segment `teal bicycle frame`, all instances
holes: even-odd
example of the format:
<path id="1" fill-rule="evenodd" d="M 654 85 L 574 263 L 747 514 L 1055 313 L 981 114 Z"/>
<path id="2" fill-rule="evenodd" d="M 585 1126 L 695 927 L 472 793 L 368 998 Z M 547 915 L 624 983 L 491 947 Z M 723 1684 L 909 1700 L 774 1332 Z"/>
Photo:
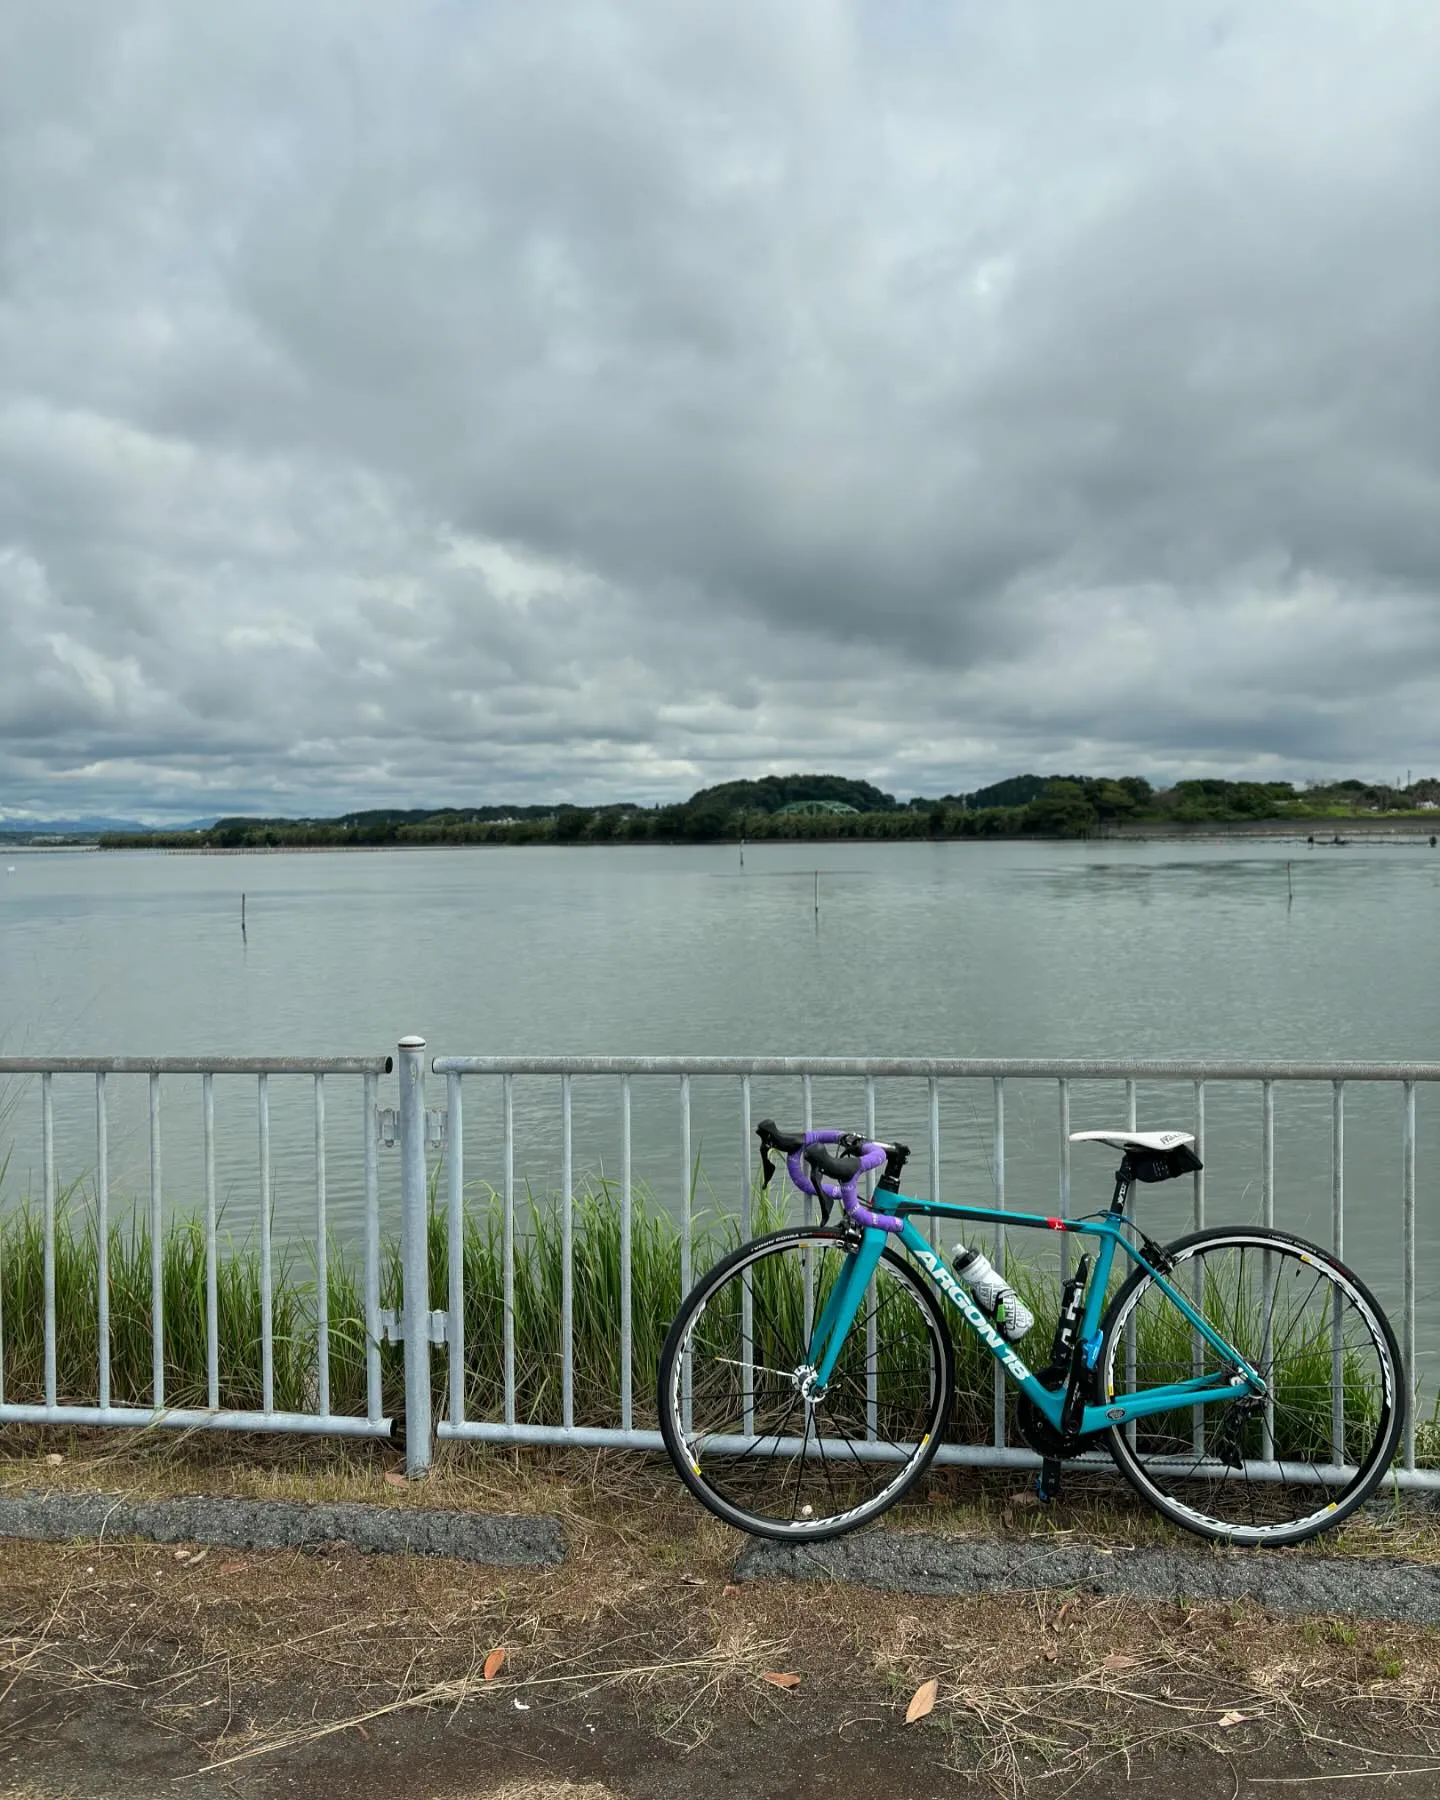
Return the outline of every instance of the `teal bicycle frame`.
<path id="1" fill-rule="evenodd" d="M 921 1200 L 887 1192 L 876 1199 L 901 1217 L 898 1235 L 878 1226 L 865 1226 L 859 1247 L 849 1257 L 814 1324 L 808 1356 L 820 1388 L 828 1382 L 890 1236 L 895 1234 L 1036 1408 L 1059 1431 L 1066 1390 L 1046 1388 L 951 1273 L 943 1258 L 916 1229 L 910 1215 L 976 1220 L 1001 1226 L 1057 1231 L 1099 1239 L 1077 1337 L 1090 1369 L 1098 1359 L 1100 1322 L 1117 1248 L 1150 1274 L 1162 1292 L 1233 1371 L 1151 1388 L 1135 1395 L 1084 1406 L 1077 1429 L 1086 1435 L 1181 1406 L 1235 1399 L 1244 1390 L 1263 1397 L 1267 1385 L 1246 1358 L 1220 1335 L 1178 1288 L 1127 1239 L 1120 1208 L 1088 1222 Z"/>

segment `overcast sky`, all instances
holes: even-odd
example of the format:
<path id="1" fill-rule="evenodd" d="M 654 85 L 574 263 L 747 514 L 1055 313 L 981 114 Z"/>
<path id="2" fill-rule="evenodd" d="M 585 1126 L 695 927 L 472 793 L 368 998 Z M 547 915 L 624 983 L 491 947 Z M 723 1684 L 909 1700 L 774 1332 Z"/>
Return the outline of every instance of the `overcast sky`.
<path id="1" fill-rule="evenodd" d="M 865 776 L 902 795 L 960 790 L 1017 770 L 1382 777 L 1440 772 L 1440 8 L 1431 0 L 964 4 L 637 0 L 621 6 L 404 0 L 10 0 L 0 10 L 0 814 L 163 816 L 544 799 L 669 798 L 732 776 L 812 767 Z"/>

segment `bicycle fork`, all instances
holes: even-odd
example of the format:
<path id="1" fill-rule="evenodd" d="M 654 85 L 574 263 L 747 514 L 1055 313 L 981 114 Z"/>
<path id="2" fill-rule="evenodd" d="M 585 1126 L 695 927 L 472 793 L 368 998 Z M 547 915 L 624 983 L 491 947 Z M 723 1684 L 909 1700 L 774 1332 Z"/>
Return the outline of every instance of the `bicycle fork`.
<path id="1" fill-rule="evenodd" d="M 807 1350 L 808 1367 L 814 1373 L 810 1393 L 816 1397 L 822 1395 L 830 1379 L 844 1343 L 877 1269 L 889 1235 L 881 1228 L 865 1228 L 856 1248 L 850 1251 L 815 1323 Z"/>

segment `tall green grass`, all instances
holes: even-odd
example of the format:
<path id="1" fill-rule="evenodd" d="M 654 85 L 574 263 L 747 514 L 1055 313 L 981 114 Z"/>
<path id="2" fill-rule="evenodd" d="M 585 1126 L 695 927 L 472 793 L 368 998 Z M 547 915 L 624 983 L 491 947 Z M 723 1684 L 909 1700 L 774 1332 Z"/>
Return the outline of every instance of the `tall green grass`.
<path id="1" fill-rule="evenodd" d="M 624 1377 L 621 1360 L 622 1209 L 614 1184 L 598 1178 L 581 1186 L 572 1203 L 574 1410 L 578 1424 L 618 1425 Z M 513 1317 L 516 1418 L 523 1422 L 559 1422 L 562 1384 L 563 1219 L 558 1201 L 528 1197 L 516 1210 Z M 502 1204 L 491 1190 L 469 1195 L 462 1239 L 465 1411 L 473 1419 L 503 1417 L 505 1324 Z M 55 1241 L 57 1380 L 62 1402 L 97 1403 L 99 1246 L 94 1212 L 73 1189 L 58 1208 Z M 5 1400 L 38 1403 L 44 1394 L 44 1232 L 39 1207 L 23 1202 L 0 1215 L 0 1302 Z M 653 1424 L 655 1373 L 661 1346 L 681 1300 L 681 1243 L 677 1225 L 652 1199 L 637 1190 L 632 1206 L 632 1396 L 636 1425 Z M 167 1226 L 161 1245 L 166 1403 L 174 1408 L 207 1404 L 206 1240 L 199 1220 L 181 1219 Z M 115 1404 L 148 1405 L 151 1399 L 151 1244 L 145 1213 L 139 1208 L 109 1228 L 111 1396 Z M 219 1405 L 251 1411 L 262 1405 L 259 1245 L 223 1239 L 218 1260 Z M 314 1411 L 319 1400 L 317 1283 L 308 1258 L 277 1248 L 273 1266 L 274 1403 L 281 1410 Z M 331 1244 L 327 1258 L 328 1366 L 332 1412 L 361 1415 L 367 1406 L 363 1270 L 348 1247 Z M 973 1333 L 956 1329 L 957 1394 L 950 1431 L 958 1441 L 984 1441 L 994 1428 L 995 1364 Z M 1140 1318 L 1139 1364 L 1167 1380 L 1189 1358 L 1190 1331 L 1178 1313 L 1158 1308 Z M 1023 1351 L 1033 1367 L 1045 1364 L 1058 1306 L 1058 1283 L 1011 1257 L 1011 1275 L 1038 1317 Z M 696 1276 L 738 1242 L 737 1221 L 702 1213 L 691 1241 Z M 432 1205 L 428 1241 L 431 1304 L 448 1305 L 449 1233 L 445 1211 Z M 397 1309 L 404 1299 L 398 1242 L 385 1240 L 381 1254 L 381 1305 Z M 403 1370 L 397 1346 L 381 1350 L 384 1408 L 394 1415 L 403 1409 Z M 1346 1370 L 1346 1419 L 1363 1421 L 1373 1402 Z M 1419 1425 L 1421 1460 L 1440 1463 L 1439 1416 Z M 1311 1435 L 1316 1450 L 1329 1445 L 1329 1398 L 1316 1407 Z M 433 1372 L 438 1404 L 448 1395 L 449 1351 L 436 1349 Z M 1316 1393 L 1328 1384 L 1329 1347 L 1316 1341 Z M 763 1195 L 756 1201 L 756 1230 L 781 1222 Z M 766 1305 L 802 1307 L 799 1290 L 766 1296 Z M 1013 1390 L 1004 1399 L 1011 1442 L 1016 1441 Z M 891 1357 L 922 1353 L 918 1338 Z M 864 1352 L 859 1335 L 847 1355 Z"/>
<path id="2" fill-rule="evenodd" d="M 59 1209 L 55 1233 L 56 1389 L 64 1402 L 95 1404 L 99 1397 L 99 1235 L 93 1213 L 73 1205 Z M 18 1403 L 39 1403 L 44 1397 L 44 1231 L 41 1210 L 24 1204 L 0 1221 L 0 1317 L 3 1321 L 5 1399 Z M 207 1402 L 207 1309 L 205 1235 L 200 1221 L 181 1220 L 166 1228 L 161 1245 L 165 1395 L 167 1407 L 204 1406 Z M 115 1405 L 150 1405 L 152 1394 L 151 1239 L 147 1218 L 139 1210 L 108 1228 L 110 1397 Z M 216 1280 L 219 1398 L 223 1408 L 253 1410 L 262 1406 L 262 1312 L 258 1249 L 221 1245 Z M 318 1377 L 314 1282 L 301 1279 L 293 1260 L 282 1253 L 274 1261 L 272 1291 L 275 1405 L 284 1411 L 314 1406 Z M 342 1262 L 330 1276 L 331 1382 L 364 1402 L 364 1329 L 354 1276 Z"/>

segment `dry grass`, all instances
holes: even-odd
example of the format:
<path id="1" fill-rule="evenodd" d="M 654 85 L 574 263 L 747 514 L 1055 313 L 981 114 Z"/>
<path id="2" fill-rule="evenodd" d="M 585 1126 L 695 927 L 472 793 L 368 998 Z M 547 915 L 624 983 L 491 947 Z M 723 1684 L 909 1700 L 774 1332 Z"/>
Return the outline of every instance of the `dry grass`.
<path id="1" fill-rule="evenodd" d="M 324 1441 L 200 1432 L 108 1432 L 8 1426 L 0 1435 L 0 1495 L 56 1489 L 112 1492 L 136 1499 L 200 1493 L 222 1497 L 306 1501 L 355 1501 L 397 1507 L 433 1507 L 557 1515 L 582 1537 L 596 1521 L 617 1532 L 648 1531 L 659 1507 L 683 1521 L 703 1516 L 682 1497 L 665 1459 L 618 1452 L 541 1452 L 458 1444 L 438 1445 L 434 1470 L 423 1483 L 398 1483 L 404 1458 L 388 1445 L 357 1440 Z M 1037 1508 L 1029 1496 L 1029 1479 L 1014 1473 L 949 1469 L 931 1469 L 915 1498 L 889 1515 L 889 1529 L 925 1529 L 956 1536 L 1023 1536 L 1125 1547 L 1157 1545 L 1197 1549 L 1200 1544 L 1146 1507 L 1113 1470 L 1067 1469 L 1061 1499 L 1050 1508 Z M 1440 1564 L 1440 1506 L 1431 1497 L 1382 1492 L 1359 1517 L 1286 1555 L 1397 1557 Z"/>
<path id="2" fill-rule="evenodd" d="M 1440 1646 L 1433 1633 L 1406 1628 L 1272 1620 L 1254 1605 L 1187 1607 L 1052 1593 L 1015 1597 L 1010 1632 L 980 1631 L 974 1607 L 946 1621 L 947 1630 L 909 1606 L 877 1631 L 873 1654 L 898 1703 L 924 1679 L 940 1679 L 937 1714 L 951 1735 L 951 1764 L 1013 1784 L 1037 1766 L 1055 1775 L 1090 1773 L 1108 1759 L 1126 1766 L 1143 1753 L 1184 1744 L 1209 1747 L 1241 1760 L 1280 1740 L 1308 1748 L 1398 1758 L 1384 1748 L 1400 1738 L 1406 1747 L 1398 1762 L 1433 1762 L 1440 1749 Z M 1001 1602 L 973 1603 L 993 1615 Z"/>
<path id="3" fill-rule="evenodd" d="M 446 1800 L 614 1800 L 613 1790 L 596 1783 L 574 1783 L 567 1781 L 521 1781 L 504 1783 L 501 1787 L 490 1789 L 472 1789 L 467 1795 L 446 1796 Z"/>
<path id="4" fill-rule="evenodd" d="M 7 1431 L 0 1490 L 84 1486 L 139 1495 L 195 1491 L 292 1498 L 341 1498 L 559 1513 L 572 1553 L 563 1570 L 489 1569 L 409 1557 L 362 1557 L 342 1547 L 320 1553 L 183 1552 L 137 1543 L 67 1546 L 0 1543 L 0 1744 L 14 1729 L 21 1698 L 114 1691 L 196 1746 L 197 1766 L 254 1766 L 403 1713 L 595 1698 L 681 1750 L 695 1748 L 727 1717 L 784 1718 L 796 1707 L 832 1708 L 840 1731 L 863 1718 L 899 1721 L 916 1686 L 938 1679 L 939 1703 L 912 1731 L 933 1734 L 936 1757 L 1011 1791 L 1038 1770 L 1065 1782 L 1109 1759 L 1119 1768 L 1152 1751 L 1189 1743 L 1259 1771 L 1259 1751 L 1281 1742 L 1332 1774 L 1367 1755 L 1396 1770 L 1440 1763 L 1440 1636 L 1418 1628 L 1337 1620 L 1274 1620 L 1252 1604 L 1188 1606 L 1060 1593 L 921 1600 L 837 1587 L 730 1584 L 739 1538 L 691 1504 L 662 1463 L 638 1457 L 452 1452 L 420 1489 L 391 1486 L 396 1456 L 374 1447 L 278 1446 L 74 1435 L 42 1458 L 54 1435 L 17 1444 Z M 1048 1513 L 1014 1502 L 1014 1481 L 942 1478 L 899 1526 L 1115 1544 L 1177 1539 L 1109 1485 L 1079 1483 Z M 1440 1533 L 1424 1511 L 1354 1525 L 1325 1549 L 1440 1559 Z M 507 1661 L 492 1682 L 482 1676 L 486 1655 L 503 1645 Z M 802 1676 L 792 1693 L 764 1681 L 777 1670 Z"/>

